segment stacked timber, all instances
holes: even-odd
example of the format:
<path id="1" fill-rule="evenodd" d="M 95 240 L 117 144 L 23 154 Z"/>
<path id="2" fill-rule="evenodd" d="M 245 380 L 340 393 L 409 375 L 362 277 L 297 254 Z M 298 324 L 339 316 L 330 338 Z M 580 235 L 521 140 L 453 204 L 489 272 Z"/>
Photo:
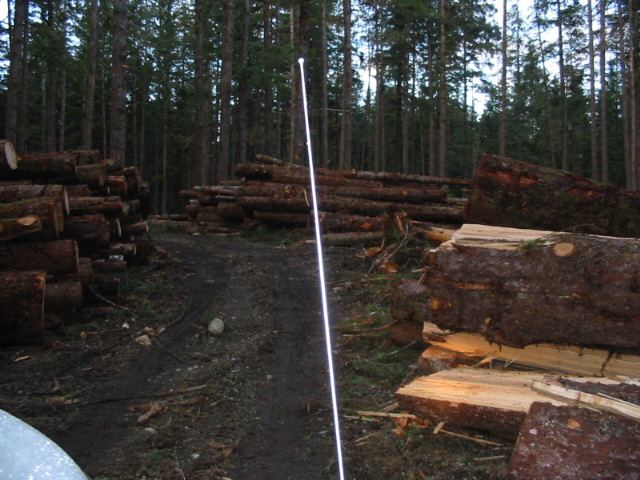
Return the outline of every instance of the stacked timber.
<path id="1" fill-rule="evenodd" d="M 423 322 L 423 339 L 429 346 L 422 354 L 418 365 L 422 375 L 397 391 L 401 406 L 419 417 L 486 432 L 517 443 L 510 467 L 510 478 L 612 478 L 608 474 L 616 471 L 616 478 L 637 478 L 640 474 L 640 463 L 636 448 L 640 413 L 640 294 L 637 286 L 640 261 L 640 240 L 573 233 L 466 224 L 437 248 L 424 252 L 425 270 L 420 282 L 398 284 L 392 295 L 392 314 L 397 321 Z M 595 457 L 591 445 L 602 445 Z"/>
<path id="2" fill-rule="evenodd" d="M 42 341 L 44 327 L 76 316 L 87 302 L 117 300 L 120 277 L 129 264 L 146 262 L 151 247 L 146 220 L 149 203 L 149 190 L 136 167 L 125 167 L 111 160 L 102 160 L 98 150 L 83 150 L 18 156 L 7 147 L 7 142 L 0 142 L 0 172 L 0 275 L 3 287 L 0 297 L 0 325 L 0 345 Z"/>
<path id="3" fill-rule="evenodd" d="M 327 232 L 381 232 L 387 224 L 390 216 L 397 212 L 404 212 L 410 220 L 421 222 L 435 222 L 441 224 L 460 224 L 465 202 L 447 199 L 447 186 L 462 187 L 469 184 L 467 180 L 381 172 L 317 169 L 316 180 L 322 229 Z M 268 226 L 291 227 L 308 227 L 312 221 L 310 217 L 311 197 L 309 171 L 306 167 L 280 163 L 269 159 L 271 164 L 259 163 L 238 164 L 234 172 L 240 180 L 223 185 L 195 187 L 181 192 L 181 196 L 187 200 L 186 213 L 194 220 L 204 225 L 222 226 L 226 223 L 238 224 L 244 221 L 252 224 L 258 222 Z M 264 162 L 266 157 L 258 154 L 257 159 Z"/>

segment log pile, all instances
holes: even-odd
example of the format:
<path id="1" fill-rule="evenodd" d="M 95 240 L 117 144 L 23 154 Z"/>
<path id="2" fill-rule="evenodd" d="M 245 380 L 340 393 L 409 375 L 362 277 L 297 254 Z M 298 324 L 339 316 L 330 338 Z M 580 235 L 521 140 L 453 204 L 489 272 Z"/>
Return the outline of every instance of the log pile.
<path id="1" fill-rule="evenodd" d="M 3 140 L 4 149 L 0 148 L 0 275 L 3 287 L 0 302 L 3 306 L 0 312 L 0 345 L 38 342 L 42 340 L 44 327 L 60 322 L 62 318 L 76 317 L 86 303 L 117 300 L 121 273 L 131 264 L 145 263 L 152 247 L 146 222 L 149 206 L 149 188 L 136 167 L 125 167 L 109 159 L 103 161 L 99 150 L 85 150 L 16 156 Z"/>
<path id="2" fill-rule="evenodd" d="M 637 290 L 640 240 L 573 233 L 466 224 L 447 241 L 424 254 L 425 270 L 420 282 L 401 282 L 391 294 L 393 320 L 423 324 L 423 341 L 430 346 L 422 353 L 418 366 L 422 375 L 396 391 L 401 407 L 422 418 L 487 432 L 508 441 L 518 441 L 510 465 L 510 478 L 612 478 L 606 474 L 616 471 L 616 478 L 636 478 L 640 473 L 636 446 L 640 414 L 640 294 Z M 601 445 L 597 453 L 590 446 Z"/>
<path id="3" fill-rule="evenodd" d="M 390 216 L 397 212 L 405 212 L 411 220 L 419 222 L 435 222 L 441 224 L 461 224 L 464 202 L 448 199 L 446 186 L 462 187 L 468 184 L 467 180 L 381 172 L 317 169 L 316 177 L 321 223 L 325 232 L 379 232 L 384 230 Z M 311 225 L 310 211 L 312 202 L 309 183 L 309 171 L 305 167 L 275 162 L 268 157 L 258 155 L 257 159 L 266 163 L 250 163 L 236 165 L 235 173 L 239 180 L 215 186 L 199 186 L 179 192 L 181 196 L 187 200 L 186 213 L 203 227 L 215 230 L 235 225 L 260 223 L 268 226 L 285 227 L 306 227 Z"/>

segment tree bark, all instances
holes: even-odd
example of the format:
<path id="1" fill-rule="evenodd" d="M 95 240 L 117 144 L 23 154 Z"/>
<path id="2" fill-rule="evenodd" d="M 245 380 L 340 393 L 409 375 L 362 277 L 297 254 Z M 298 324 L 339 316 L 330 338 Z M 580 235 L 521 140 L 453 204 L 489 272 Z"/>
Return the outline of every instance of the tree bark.
<path id="1" fill-rule="evenodd" d="M 340 150 L 339 168 L 351 168 L 351 145 L 352 139 L 351 126 L 352 83 L 351 38 L 351 0 L 343 0 L 343 26 L 344 30 L 343 45 L 343 80 L 342 103 Z"/>
<path id="2" fill-rule="evenodd" d="M 326 168 L 329 166 L 329 139 L 328 96 L 328 60 L 327 37 L 327 0 L 321 0 L 321 11 L 320 26 L 321 42 L 320 46 L 321 52 L 321 90 L 320 94 L 321 98 L 320 105 L 321 112 L 320 117 L 320 166 Z"/>
<path id="3" fill-rule="evenodd" d="M 602 181 L 605 184 L 609 182 L 608 151 L 608 124 L 606 76 L 606 0 L 600 0 L 600 43 L 599 47 L 600 59 L 600 113 L 601 153 Z"/>
<path id="4" fill-rule="evenodd" d="M 64 228 L 64 204 L 61 198 L 57 197 L 46 197 L 27 200 L 23 200 L 16 203 L 0 204 L 0 218 L 5 219 L 15 218 L 32 215 L 38 216 L 43 230 L 43 234 L 49 239 L 57 239 Z"/>
<path id="5" fill-rule="evenodd" d="M 83 308 L 83 294 L 82 283 L 78 281 L 64 281 L 66 282 L 49 283 L 46 285 L 45 298 L 45 312 L 56 312 Z"/>
<path id="6" fill-rule="evenodd" d="M 22 59 L 21 66 L 22 66 L 20 87 L 18 91 L 18 108 L 19 114 L 18 121 L 17 150 L 22 153 L 28 151 L 28 132 L 29 120 L 28 109 L 29 87 L 29 54 L 30 32 L 29 9 L 29 2 L 26 0 L 24 2 L 24 27 L 22 51 Z"/>
<path id="7" fill-rule="evenodd" d="M 29 0 L 15 0 L 14 9 L 14 22 L 13 27 L 10 31 L 10 50 L 9 55 L 10 59 L 7 83 L 7 87 L 5 113 L 5 138 L 14 144 L 18 144 L 18 120 L 19 116 L 18 107 L 19 91 L 21 87 L 23 70 L 23 63 L 25 60 L 23 55 L 24 45 L 25 7 Z"/>
<path id="8" fill-rule="evenodd" d="M 238 163 L 247 161 L 248 139 L 247 107 L 249 92 L 249 75 L 248 71 L 249 61 L 249 41 L 251 25 L 251 5 L 249 0 L 243 0 L 243 20 L 242 37 L 240 47 L 240 76 L 238 84 L 237 114 L 238 128 L 238 141 L 234 165 Z"/>
<path id="9" fill-rule="evenodd" d="M 109 197 L 73 197 L 69 199 L 70 204 L 70 208 L 72 215 L 78 215 L 102 213 L 106 215 L 118 216 L 119 215 L 125 216 L 128 214 L 129 208 L 127 204 L 122 201 L 120 197 L 116 196 Z"/>
<path id="10" fill-rule="evenodd" d="M 105 246 L 109 244 L 111 238 L 109 221 L 105 218 L 103 214 L 91 214 L 89 215 L 79 215 L 68 217 L 64 223 L 64 236 L 68 238 L 73 238 L 79 243 L 82 250 L 94 250 L 98 247 Z"/>
<path id="11" fill-rule="evenodd" d="M 447 22 L 446 0 L 440 0 L 440 43 L 439 66 L 439 84 L 438 88 L 439 110 L 438 169 L 438 176 L 445 176 L 447 169 L 447 84 L 446 80 L 447 62 L 447 51 L 446 47 L 447 37 L 447 30 L 446 26 Z"/>
<path id="12" fill-rule="evenodd" d="M 127 31 L 127 0 L 113 0 L 113 14 L 112 18 L 113 26 L 112 51 L 112 72 L 110 128 L 110 157 L 123 162 L 125 161 L 126 141 L 126 98 L 127 92 L 125 66 L 127 55 L 126 49 Z"/>
<path id="13" fill-rule="evenodd" d="M 264 144 L 264 149 L 266 154 L 273 154 L 274 148 L 272 139 L 274 135 L 273 112 L 272 113 L 273 103 L 272 70 L 272 66 L 270 62 L 266 61 L 265 68 L 265 74 L 263 82 L 264 106 L 264 128 L 263 132 Z M 271 52 L 272 35 L 271 4 L 271 0 L 263 0 L 263 47 L 266 59 Z"/>
<path id="14" fill-rule="evenodd" d="M 568 157 L 568 137 L 567 133 L 568 123 L 568 102 L 565 77 L 564 41 L 563 34 L 563 17 L 560 0 L 556 0 L 557 19 L 558 39 L 559 78 L 560 84 L 560 91 L 562 98 L 562 111 L 561 134 L 562 141 L 561 152 L 562 170 L 569 170 Z"/>
<path id="15" fill-rule="evenodd" d="M 232 85 L 233 59 L 235 12 L 235 0 L 224 0 L 224 29 L 222 45 L 222 70 L 220 88 L 220 137 L 219 152 L 216 176 L 214 180 L 217 181 L 228 178 L 231 165 L 231 154 L 230 150 L 231 144 L 231 107 Z"/>
<path id="16" fill-rule="evenodd" d="M 0 219 L 0 241 L 14 240 L 13 239 L 32 235 L 42 231 L 42 226 L 39 217 L 34 215 L 30 215 L 17 218 Z"/>
<path id="17" fill-rule="evenodd" d="M 94 145 L 92 140 L 95 98 L 95 89 L 98 51 L 97 53 L 98 39 L 98 0 L 90 0 L 89 4 L 88 15 L 89 42 L 87 56 L 87 65 L 88 69 L 84 102 L 82 133 L 82 142 L 83 148 L 90 149 Z"/>
<path id="18" fill-rule="evenodd" d="M 10 345 L 42 342 L 46 272 L 37 272 L 0 272 L 0 283 L 3 287 L 0 291 L 0 303 L 3 307 L 0 311 L 0 345 Z"/>
<path id="19" fill-rule="evenodd" d="M 58 241 L 27 243 L 0 243 L 0 270 L 7 271 L 18 271 L 43 270 L 50 274 L 78 273 L 78 246 L 75 240 L 58 240 Z"/>

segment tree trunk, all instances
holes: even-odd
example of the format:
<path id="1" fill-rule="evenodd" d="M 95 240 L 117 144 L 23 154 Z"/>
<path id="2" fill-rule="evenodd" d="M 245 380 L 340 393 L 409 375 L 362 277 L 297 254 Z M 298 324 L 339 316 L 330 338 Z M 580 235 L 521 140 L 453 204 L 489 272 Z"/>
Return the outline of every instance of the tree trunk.
<path id="1" fill-rule="evenodd" d="M 240 76 L 238 84 L 237 112 L 238 130 L 238 142 L 234 164 L 247 161 L 248 140 L 247 108 L 249 92 L 249 75 L 248 71 L 249 51 L 249 41 L 251 25 L 251 5 L 249 0 L 243 0 L 243 23 L 242 36 L 240 48 Z"/>
<path id="2" fill-rule="evenodd" d="M 352 127 L 351 120 L 352 86 L 351 33 L 351 0 L 343 0 L 343 24 L 344 28 L 343 47 L 343 80 L 342 103 L 341 131 L 340 144 L 340 155 L 339 164 L 340 168 L 351 168 L 351 159 Z"/>
<path id="3" fill-rule="evenodd" d="M 75 240 L 60 240 L 47 242 L 27 243 L 0 243 L 0 271 L 18 271 L 43 270 L 50 274 L 78 273 L 78 246 Z"/>
<path id="4" fill-rule="evenodd" d="M 593 23 L 592 0 L 587 0 L 588 26 L 588 45 L 589 67 L 589 97 L 590 135 L 591 177 L 594 181 L 598 181 L 598 146 L 596 118 L 595 83 L 595 59 L 594 42 Z"/>
<path id="5" fill-rule="evenodd" d="M 326 168 L 329 166 L 329 129 L 328 106 L 328 62 L 327 39 L 327 0 L 321 0 L 321 26 L 320 24 L 321 32 L 321 79 L 321 93 L 320 91 L 321 98 L 320 107 L 321 111 L 320 120 L 320 166 Z"/>
<path id="6" fill-rule="evenodd" d="M 125 163 L 126 137 L 126 98 L 127 92 L 125 66 L 127 55 L 126 49 L 127 31 L 127 0 L 113 0 L 113 10 L 112 67 L 110 143 L 110 157 Z"/>
<path id="7" fill-rule="evenodd" d="M 88 68 L 84 104 L 82 131 L 82 142 L 83 148 L 92 148 L 93 143 L 92 139 L 95 97 L 95 92 L 96 76 L 98 52 L 97 53 L 98 41 L 98 0 L 90 0 L 88 15 L 89 40 L 87 56 L 87 62 Z"/>
<path id="8" fill-rule="evenodd" d="M 43 326 L 46 272 L 0 272 L 0 283 L 3 287 L 0 291 L 0 303 L 3 307 L 0 311 L 0 345 L 9 345 L 29 343 L 37 343 L 42 341 Z"/>
<path id="9" fill-rule="evenodd" d="M 72 215 L 78 215 L 102 213 L 106 215 L 119 216 L 119 215 L 126 216 L 129 211 L 128 205 L 121 200 L 120 197 L 114 196 L 109 197 L 73 197 L 69 199 L 70 204 L 70 208 Z"/>
<path id="10" fill-rule="evenodd" d="M 55 10 L 57 3 L 55 0 L 51 0 L 46 3 L 47 15 L 46 27 L 49 37 L 49 41 L 47 45 L 47 51 L 48 55 L 46 61 L 47 68 L 46 75 L 45 125 L 45 140 L 44 147 L 45 151 L 52 152 L 56 150 L 56 117 L 55 113 L 56 101 L 56 93 L 58 66 L 60 61 L 59 54 L 56 48 L 58 37 L 55 25 Z"/>
<path id="11" fill-rule="evenodd" d="M 64 236 L 68 238 L 73 238 L 79 243 L 82 250 L 94 250 L 98 247 L 108 246 L 111 236 L 110 232 L 111 230 L 109 221 L 105 218 L 103 214 L 92 214 L 90 215 L 81 215 L 68 217 L 64 223 Z"/>
<path id="12" fill-rule="evenodd" d="M 627 66 L 625 55 L 626 50 L 625 33 L 625 26 L 623 10 L 623 0 L 618 0 L 618 41 L 620 77 L 621 107 L 623 135 L 623 145 L 626 189 L 632 189 L 633 182 L 632 169 L 630 163 L 629 115 L 629 88 Z"/>
<path id="13" fill-rule="evenodd" d="M 439 66 L 439 84 L 438 88 L 439 110 L 438 173 L 439 176 L 445 176 L 447 169 L 447 89 L 446 75 L 447 65 L 447 53 L 446 49 L 447 35 L 447 30 L 446 25 L 447 21 L 446 0 L 440 0 L 440 43 Z"/>
<path id="14" fill-rule="evenodd" d="M 542 228 L 552 230 L 577 230 L 587 233 L 628 237 L 640 236 L 640 198 L 635 192 L 626 192 L 612 186 L 605 186 L 566 172 L 531 164 L 522 163 L 499 157 L 486 156 L 478 163 L 465 216 L 466 222 L 522 228 Z"/>
<path id="15" fill-rule="evenodd" d="M 25 11 L 28 6 L 28 0 L 15 0 L 14 11 L 14 23 L 13 27 L 10 31 L 10 61 L 7 82 L 7 88 L 5 112 L 5 138 L 14 144 L 18 145 L 18 122 L 19 114 L 18 110 L 19 104 L 19 92 L 21 88 L 23 72 L 24 72 L 24 46 Z"/>
<path id="16" fill-rule="evenodd" d="M 499 132 L 499 155 L 506 155 L 507 145 L 507 68 L 508 62 L 507 39 L 507 0 L 503 0 L 502 36 L 501 47 L 502 56 L 501 79 L 501 106 Z"/>
<path id="17" fill-rule="evenodd" d="M 33 235 L 42 231 L 42 225 L 38 216 L 31 215 L 16 218 L 0 219 L 0 241 L 6 241 L 21 237 Z"/>
<path id="18" fill-rule="evenodd" d="M 195 4 L 195 30 L 196 34 L 195 45 L 195 94 L 196 102 L 195 161 L 199 168 L 199 181 L 203 184 L 208 183 L 211 179 L 210 149 L 211 133 L 211 127 L 209 118 L 211 109 L 211 84 L 209 72 L 208 36 L 206 7 L 208 3 L 202 0 L 197 0 Z"/>
<path id="19" fill-rule="evenodd" d="M 232 85 L 233 59 L 234 35 L 235 13 L 235 0 L 226 0 L 224 3 L 224 29 L 222 47 L 222 72 L 220 88 L 220 134 L 219 155 L 217 161 L 217 174 L 215 180 L 216 182 L 223 179 L 228 178 L 231 165 L 231 154 L 230 150 L 231 144 L 231 107 Z"/>
<path id="20" fill-rule="evenodd" d="M 633 190 L 636 190 L 640 184 L 640 167 L 638 164 L 638 136 L 637 125 L 638 121 L 637 94 L 637 85 L 636 62 L 637 49 L 636 44 L 636 23 L 634 14 L 635 10 L 633 0 L 629 0 L 628 4 L 629 8 L 628 17 L 629 43 L 629 80 L 630 130 L 630 140 L 629 144 L 630 154 L 630 163 L 632 171 L 632 177 L 633 181 L 631 186 Z"/>
<path id="21" fill-rule="evenodd" d="M 430 320 L 441 328 L 481 333 L 489 340 L 513 346 L 524 346 L 536 343 L 548 343 L 578 345 L 600 345 L 615 348 L 638 348 L 640 344 L 640 322 L 636 314 L 640 305 L 640 297 L 635 291 L 635 265 L 640 259 L 640 240 L 579 234 L 524 230 L 476 225 L 464 225 L 451 242 L 426 255 L 426 283 L 431 295 Z"/>
<path id="22" fill-rule="evenodd" d="M 568 137 L 567 133 L 568 123 L 568 102 L 565 77 L 564 43 L 563 32 L 563 17 L 560 0 L 556 0 L 557 18 L 558 40 L 559 75 L 560 87 L 560 91 L 562 98 L 562 114 L 561 133 L 562 143 L 561 148 L 562 170 L 569 170 L 568 157 Z"/>
<path id="23" fill-rule="evenodd" d="M 599 47 L 600 57 L 600 109 L 601 151 L 602 183 L 609 183 L 608 152 L 608 132 L 606 74 L 606 0 L 600 0 L 600 43 Z"/>
<path id="24" fill-rule="evenodd" d="M 433 37 L 429 35 L 428 56 L 428 75 L 429 115 L 428 119 L 429 125 L 428 135 L 429 151 L 429 165 L 428 174 L 433 176 L 438 175 L 437 141 L 436 140 L 436 109 L 435 86 L 436 82 L 435 55 L 435 51 Z"/>

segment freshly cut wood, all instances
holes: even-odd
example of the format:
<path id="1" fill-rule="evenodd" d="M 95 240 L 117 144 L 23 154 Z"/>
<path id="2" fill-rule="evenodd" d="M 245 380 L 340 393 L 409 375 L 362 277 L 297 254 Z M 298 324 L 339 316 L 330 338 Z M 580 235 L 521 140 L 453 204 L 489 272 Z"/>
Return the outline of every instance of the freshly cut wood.
<path id="1" fill-rule="evenodd" d="M 76 239 L 84 247 L 101 247 L 109 244 L 111 236 L 110 231 L 110 224 L 103 214 L 93 214 L 91 215 L 81 215 L 69 217 L 65 221 L 65 230 L 64 235 L 68 237 Z"/>
<path id="2" fill-rule="evenodd" d="M 122 215 L 126 216 L 129 212 L 129 205 L 121 200 L 121 198 L 117 196 L 111 196 L 109 197 L 73 197 L 69 199 L 71 212 L 73 215 L 88 214 L 102 213 L 106 215 Z"/>
<path id="3" fill-rule="evenodd" d="M 38 216 L 34 215 L 22 216 L 24 217 L 14 218 L 0 219 L 0 241 L 6 241 L 21 237 L 32 235 L 42 231 L 42 225 Z"/>
<path id="4" fill-rule="evenodd" d="M 77 177 L 78 183 L 85 183 L 95 188 L 104 187 L 107 177 L 107 170 L 105 165 L 101 163 L 97 164 L 76 166 L 75 172 Z"/>
<path id="5" fill-rule="evenodd" d="M 541 344 L 529 345 L 523 348 L 517 348 L 489 342 L 480 334 L 464 332 L 447 332 L 440 330 L 435 324 L 424 323 L 423 337 L 426 342 L 441 349 L 465 355 L 499 360 L 509 365 L 519 365 L 534 368 L 580 375 L 617 377 L 622 371 L 608 368 L 610 360 L 613 356 L 610 351 L 604 349 L 586 348 L 567 345 Z M 626 373 L 640 372 L 640 356 L 628 355 Z"/>
<path id="6" fill-rule="evenodd" d="M 522 423 L 532 403 L 536 401 L 548 401 L 556 405 L 565 405 L 567 403 L 548 398 L 530 389 L 533 381 L 543 379 L 544 375 L 537 373 L 490 370 L 463 367 L 439 372 L 432 375 L 420 377 L 397 391 L 396 395 L 402 408 L 421 417 L 491 432 L 498 436 L 509 439 L 515 439 Z"/>
<path id="7" fill-rule="evenodd" d="M 452 239 L 454 235 L 457 230 L 453 229 L 433 226 L 416 224 L 412 224 L 412 228 L 421 234 L 428 240 L 436 244 L 440 244 L 448 241 Z"/>
<path id="8" fill-rule="evenodd" d="M 105 273 L 124 272 L 127 267 L 127 263 L 121 256 L 115 255 L 109 258 L 105 259 L 97 259 L 93 261 L 93 271 L 100 273 Z"/>
<path id="9" fill-rule="evenodd" d="M 390 214 L 397 211 L 405 211 L 412 219 L 439 221 L 462 221 L 462 211 L 461 207 L 440 204 L 420 205 L 395 203 L 326 195 L 319 198 L 319 208 L 323 211 L 348 213 L 369 216 L 375 216 L 386 213 Z M 291 198 L 252 196 L 243 196 L 238 199 L 239 204 L 249 209 L 274 212 L 295 212 L 302 213 L 309 212 L 310 208 L 309 199 L 301 198 Z"/>
<path id="10" fill-rule="evenodd" d="M 548 403 L 535 402 L 531 406 L 528 414 L 523 424 L 509 465 L 508 474 L 510 479 L 519 480 L 554 478 L 566 480 L 576 480 L 633 479 L 640 478 L 640 455 L 638 455 L 638 439 L 640 439 L 640 423 L 611 414 L 606 414 L 571 406 L 554 406 Z"/>
<path id="11" fill-rule="evenodd" d="M 470 225 L 464 225 L 451 240 L 426 254 L 426 284 L 431 294 L 430 320 L 441 328 L 482 334 L 490 340 L 514 346 L 524 346 L 536 343 L 595 345 L 617 348 L 640 348 L 640 293 L 637 288 L 637 266 L 640 262 L 640 240 Z M 569 243 L 575 246 L 575 252 L 568 256 L 560 256 L 554 246 L 560 243 Z"/>
<path id="12" fill-rule="evenodd" d="M 85 184 L 78 185 L 66 185 L 65 187 L 69 198 L 74 197 L 89 197 L 92 195 L 92 191 L 89 186 Z"/>
<path id="13" fill-rule="evenodd" d="M 15 170 L 18 165 L 18 156 L 16 153 L 14 145 L 8 140 L 0 140 L 0 164 L 2 164 L 2 167 L 0 167 L 0 172 L 6 167 L 11 170 Z"/>
<path id="14" fill-rule="evenodd" d="M 128 238 L 133 237 L 147 233 L 148 233 L 149 229 L 148 225 L 146 221 L 136 223 L 123 225 L 122 228 L 123 237 Z"/>
<path id="15" fill-rule="evenodd" d="M 475 365 L 482 360 L 482 357 L 476 357 L 457 352 L 446 350 L 431 346 L 424 350 L 419 359 L 417 365 L 419 373 L 423 375 L 430 375 L 445 370 L 449 370 L 463 366 L 471 366 Z"/>
<path id="16" fill-rule="evenodd" d="M 414 280 L 403 280 L 398 283 L 391 286 L 390 299 L 390 312 L 392 319 L 400 321 L 409 321 L 422 325 L 428 318 L 428 310 L 429 294 L 427 288 L 419 282 Z"/>
<path id="17" fill-rule="evenodd" d="M 233 202 L 220 202 L 217 207 L 217 212 L 219 216 L 226 219 L 230 219 L 241 220 L 245 218 L 245 214 L 244 210 L 240 204 Z"/>
<path id="18" fill-rule="evenodd" d="M 62 198 L 58 197 L 42 197 L 44 198 L 27 199 L 16 202 L 4 204 L 0 202 L 0 219 L 9 219 L 23 217 L 33 215 L 38 216 L 42 227 L 42 232 L 49 238 L 58 238 L 64 227 L 64 204 Z"/>
<path id="19" fill-rule="evenodd" d="M 75 240 L 58 240 L 57 241 L 26 243 L 4 243 L 0 244 L 0 270 L 28 271 L 39 270 L 43 270 L 49 273 L 78 273 L 78 247 Z"/>
<path id="20" fill-rule="evenodd" d="M 110 195 L 115 195 L 123 197 L 127 196 L 128 190 L 128 186 L 126 178 L 124 175 L 108 175 L 104 184 L 108 187 Z"/>
<path id="21" fill-rule="evenodd" d="M 478 162 L 464 221 L 471 223 L 481 223 L 511 227 L 577 231 L 588 233 L 628 237 L 640 236 L 640 195 L 636 192 L 628 192 L 612 186 L 598 184 L 586 178 L 562 171 L 514 161 L 508 158 L 486 155 Z"/>
<path id="22" fill-rule="evenodd" d="M 45 297 L 45 311 L 61 311 L 73 309 L 80 309 L 83 305 L 83 294 L 82 283 L 78 281 L 67 281 L 65 282 L 47 283 Z"/>
<path id="23" fill-rule="evenodd" d="M 5 186 L 0 186 L 0 202 L 6 203 L 9 202 L 13 202 L 25 199 L 30 199 L 38 197 L 61 197 L 65 208 L 65 213 L 69 214 L 69 204 L 68 195 L 64 186 L 62 185 L 7 185 Z"/>
<path id="24" fill-rule="evenodd" d="M 46 273 L 41 271 L 29 271 L 27 272 L 0 272 L 0 306 L 0 345 L 6 345 L 42 342 Z"/>
<path id="25" fill-rule="evenodd" d="M 347 197 L 386 201 L 417 203 L 432 202 L 446 202 L 446 192 L 440 189 L 434 188 L 429 189 L 425 188 L 420 189 L 400 187 L 376 187 L 340 186 L 327 186 L 319 185 L 317 191 L 319 195 L 333 195 L 341 197 Z M 244 185 L 243 195 L 252 196 L 269 196 L 289 198 L 310 198 L 310 188 L 300 185 L 288 185 L 279 183 L 249 181 Z"/>

